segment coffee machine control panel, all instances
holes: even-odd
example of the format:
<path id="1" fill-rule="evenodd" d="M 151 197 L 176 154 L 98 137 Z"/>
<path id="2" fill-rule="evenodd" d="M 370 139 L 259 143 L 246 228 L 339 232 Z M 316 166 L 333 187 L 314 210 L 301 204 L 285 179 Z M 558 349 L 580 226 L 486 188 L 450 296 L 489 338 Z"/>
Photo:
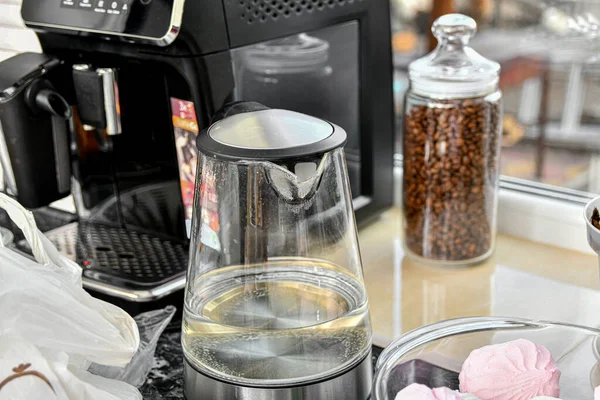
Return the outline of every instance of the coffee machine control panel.
<path id="1" fill-rule="evenodd" d="M 23 0 L 22 9 L 22 16 L 27 26 L 39 30 L 63 31 L 80 35 L 100 35 L 110 38 L 119 38 L 135 42 L 149 43 L 161 46 L 165 46 L 173 42 L 177 36 L 181 23 L 184 0 Z"/>

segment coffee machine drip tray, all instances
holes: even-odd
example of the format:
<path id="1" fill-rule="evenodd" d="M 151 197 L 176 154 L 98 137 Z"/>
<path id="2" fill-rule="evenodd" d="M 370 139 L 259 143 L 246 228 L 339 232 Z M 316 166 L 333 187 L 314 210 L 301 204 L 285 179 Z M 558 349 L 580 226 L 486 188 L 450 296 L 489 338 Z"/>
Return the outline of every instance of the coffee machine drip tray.
<path id="1" fill-rule="evenodd" d="M 134 302 L 145 302 L 157 300 L 184 288 L 188 257 L 188 246 L 183 242 L 159 237 L 150 233 L 141 232 L 90 222 L 75 222 L 50 231 L 45 232 L 45 236 L 53 243 L 62 254 L 82 267 L 83 271 L 83 284 L 85 288 L 110 296 Z M 20 250 L 31 254 L 30 250 L 25 242 L 19 242 L 17 246 Z"/>

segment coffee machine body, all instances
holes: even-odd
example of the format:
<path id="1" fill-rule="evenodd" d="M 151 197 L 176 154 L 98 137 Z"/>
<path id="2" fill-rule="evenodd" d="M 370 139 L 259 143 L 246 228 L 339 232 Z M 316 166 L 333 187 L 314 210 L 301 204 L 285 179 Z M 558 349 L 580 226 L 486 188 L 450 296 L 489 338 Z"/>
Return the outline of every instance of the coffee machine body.
<path id="1" fill-rule="evenodd" d="M 87 288 L 134 302 L 154 301 L 184 286 L 197 154 L 195 140 L 200 131 L 209 125 L 214 112 L 230 101 L 255 100 L 268 106 L 289 109 L 332 121 L 345 129 L 349 136 L 345 151 L 358 223 L 372 218 L 392 203 L 392 177 L 394 144 L 391 53 L 388 0 L 224 0 L 220 1 L 180 0 L 23 0 L 22 16 L 27 26 L 37 31 L 44 55 L 23 54 L 0 64 L 0 123 L 2 127 L 0 150 L 10 191 L 26 206 L 39 207 L 72 193 L 77 210 L 78 222 L 46 233 L 61 251 L 82 265 Z M 33 110 L 39 91 L 55 93 L 55 110 Z M 10 70 L 21 69 L 22 75 L 6 73 L 6 63 L 11 61 Z M 36 171 L 42 171 L 53 179 L 36 178 Z M 32 143 L 39 143 L 36 152 L 45 152 L 43 158 L 32 151 Z M 213 229 L 219 229 L 220 221 L 209 221 Z M 8 118 L 20 109 L 20 118 Z M 19 65 L 28 65 L 27 74 Z M 63 111 L 65 102 L 72 108 Z"/>

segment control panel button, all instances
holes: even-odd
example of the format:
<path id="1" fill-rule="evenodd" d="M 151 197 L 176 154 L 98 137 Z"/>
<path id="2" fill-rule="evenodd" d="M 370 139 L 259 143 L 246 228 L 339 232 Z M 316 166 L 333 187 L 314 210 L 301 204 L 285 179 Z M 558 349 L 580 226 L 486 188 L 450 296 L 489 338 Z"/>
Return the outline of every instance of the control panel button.
<path id="1" fill-rule="evenodd" d="M 92 0 L 78 0 L 77 5 L 80 8 L 87 9 L 91 9 L 92 7 Z"/>
<path id="2" fill-rule="evenodd" d="M 66 7 L 71 8 L 76 6 L 75 4 L 75 0 L 61 0 L 61 7 Z"/>
<path id="3" fill-rule="evenodd" d="M 107 4 L 107 0 L 96 0 L 94 10 L 94 12 L 99 13 L 106 13 L 107 9 L 106 10 Z"/>
<path id="4" fill-rule="evenodd" d="M 120 15 L 121 13 L 122 5 L 123 5 L 121 1 L 119 0 L 107 0 L 107 13 L 109 14 L 116 15 Z"/>

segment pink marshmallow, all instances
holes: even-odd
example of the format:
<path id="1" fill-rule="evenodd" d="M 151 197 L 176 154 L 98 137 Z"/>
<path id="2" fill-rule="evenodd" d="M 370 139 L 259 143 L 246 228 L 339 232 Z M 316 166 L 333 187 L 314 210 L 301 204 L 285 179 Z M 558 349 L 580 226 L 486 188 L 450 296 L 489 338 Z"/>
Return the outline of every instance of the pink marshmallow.
<path id="1" fill-rule="evenodd" d="M 482 400 L 528 400 L 538 396 L 559 397 L 560 393 L 559 384 L 560 372 L 550 352 L 544 347 L 524 339 L 519 339 L 514 341 L 496 345 L 485 346 L 472 352 L 463 364 L 459 377 L 460 383 L 460 391 L 474 394 Z"/>
<path id="2" fill-rule="evenodd" d="M 437 388 L 433 390 L 424 385 L 413 383 L 402 390 L 396 395 L 395 400 L 462 400 L 461 396 L 457 392 L 445 387 Z"/>
<path id="3" fill-rule="evenodd" d="M 457 392 L 450 389 L 446 387 L 439 387 L 441 388 L 436 388 L 432 390 L 437 400 L 462 400 L 462 396 Z"/>

